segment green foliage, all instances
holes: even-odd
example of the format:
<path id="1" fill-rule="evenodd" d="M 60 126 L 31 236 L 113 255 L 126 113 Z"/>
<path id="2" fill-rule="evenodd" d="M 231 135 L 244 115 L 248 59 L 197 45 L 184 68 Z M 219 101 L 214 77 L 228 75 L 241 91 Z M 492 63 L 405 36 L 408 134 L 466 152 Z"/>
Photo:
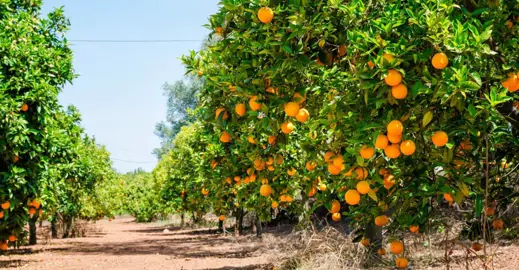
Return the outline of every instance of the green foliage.
<path id="1" fill-rule="evenodd" d="M 160 178 L 153 177 L 152 173 L 145 172 L 141 170 L 136 170 L 136 171 L 125 174 L 121 176 L 123 182 L 124 188 L 123 187 L 124 196 L 122 199 L 122 209 L 136 218 L 137 222 L 149 222 L 158 218 L 162 218 L 166 216 L 165 206 L 163 204 L 161 200 L 160 194 L 162 187 L 162 183 L 157 180 Z"/>

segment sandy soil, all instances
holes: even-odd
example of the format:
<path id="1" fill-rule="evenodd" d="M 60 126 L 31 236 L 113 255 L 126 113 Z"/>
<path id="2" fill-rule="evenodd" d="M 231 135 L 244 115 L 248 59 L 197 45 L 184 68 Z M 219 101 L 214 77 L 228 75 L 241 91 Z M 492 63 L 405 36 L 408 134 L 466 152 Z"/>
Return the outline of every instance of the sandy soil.
<path id="1" fill-rule="evenodd" d="M 118 218 L 111 222 L 104 220 L 98 222 L 97 226 L 101 231 L 85 238 L 63 239 L 53 240 L 46 243 L 44 239 L 39 239 L 43 244 L 10 251 L 10 255 L 0 257 L 0 268 L 13 269 L 177 269 L 239 269 L 243 270 L 254 269 L 273 269 L 271 264 L 255 252 L 262 246 L 261 242 L 249 237 L 237 238 L 230 236 L 217 235 L 207 229 L 187 230 L 176 227 L 134 223 L 132 218 Z M 170 232 L 162 232 L 166 227 Z"/>

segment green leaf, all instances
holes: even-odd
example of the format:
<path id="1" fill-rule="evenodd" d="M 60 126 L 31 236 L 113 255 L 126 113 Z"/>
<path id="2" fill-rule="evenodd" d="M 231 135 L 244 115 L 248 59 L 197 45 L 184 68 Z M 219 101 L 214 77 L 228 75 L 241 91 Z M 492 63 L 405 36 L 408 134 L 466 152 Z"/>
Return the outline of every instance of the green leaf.
<path id="1" fill-rule="evenodd" d="M 426 127 L 432 120 L 433 119 L 433 115 L 432 111 L 427 111 L 424 115 L 422 121 L 422 127 Z"/>

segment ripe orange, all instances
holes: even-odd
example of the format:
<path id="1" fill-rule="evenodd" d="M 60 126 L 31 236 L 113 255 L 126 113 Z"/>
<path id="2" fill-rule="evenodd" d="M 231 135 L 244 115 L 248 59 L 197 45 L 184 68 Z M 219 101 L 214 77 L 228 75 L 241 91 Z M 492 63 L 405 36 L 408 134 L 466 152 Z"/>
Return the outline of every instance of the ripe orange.
<path id="1" fill-rule="evenodd" d="M 341 214 L 337 212 L 338 213 L 333 213 L 332 216 L 332 220 L 338 222 L 341 220 Z"/>
<path id="2" fill-rule="evenodd" d="M 300 93 L 296 92 L 295 92 L 293 96 L 293 98 L 297 103 L 301 104 L 305 102 L 306 101 L 306 97 L 302 96 Z"/>
<path id="3" fill-rule="evenodd" d="M 266 90 L 266 92 L 273 94 L 277 94 L 276 95 L 278 94 L 278 90 L 272 87 L 268 87 Z"/>
<path id="4" fill-rule="evenodd" d="M 271 186 L 267 184 L 263 184 L 260 188 L 260 193 L 261 195 L 266 197 L 271 195 L 272 191 L 272 190 Z"/>
<path id="5" fill-rule="evenodd" d="M 398 134 L 387 133 L 389 134 L 387 136 L 389 141 L 394 144 L 396 143 L 400 143 L 402 139 L 402 133 Z"/>
<path id="6" fill-rule="evenodd" d="M 361 194 L 365 194 L 369 193 L 370 189 L 371 189 L 369 183 L 366 181 L 359 181 L 356 186 L 357 191 Z"/>
<path id="7" fill-rule="evenodd" d="M 17 239 L 18 238 L 14 235 L 10 235 L 8 238 L 8 241 L 11 242 L 15 242 Z"/>
<path id="8" fill-rule="evenodd" d="M 36 214 L 36 209 L 32 207 L 30 208 L 29 209 L 29 213 L 31 216 L 35 214 Z"/>
<path id="9" fill-rule="evenodd" d="M 270 155 L 267 159 L 267 161 L 265 163 L 268 165 L 273 165 L 274 163 L 274 158 L 271 156 Z"/>
<path id="10" fill-rule="evenodd" d="M 350 205 L 357 205 L 360 201 L 360 195 L 358 191 L 356 190 L 351 189 L 347 191 L 345 195 L 345 201 Z"/>
<path id="11" fill-rule="evenodd" d="M 413 225 L 409 227 L 410 232 L 415 233 L 417 233 L 419 230 L 419 225 Z"/>
<path id="12" fill-rule="evenodd" d="M 224 143 L 227 143 L 231 141 L 231 137 L 229 133 L 225 131 L 223 132 L 222 133 L 220 137 L 220 141 Z"/>
<path id="13" fill-rule="evenodd" d="M 228 118 L 228 114 L 225 109 L 226 108 L 221 107 L 216 110 L 216 119 L 218 119 L 222 113 L 222 120 L 226 120 Z"/>
<path id="14" fill-rule="evenodd" d="M 286 197 L 286 202 L 290 203 L 291 201 L 292 203 L 293 199 L 291 195 L 286 195 L 285 199 Z"/>
<path id="15" fill-rule="evenodd" d="M 237 104 L 235 108 L 235 112 L 241 117 L 241 116 L 245 115 L 246 111 L 246 107 L 245 104 L 241 103 L 240 103 L 238 104 Z"/>
<path id="16" fill-rule="evenodd" d="M 317 192 L 318 191 L 316 186 L 313 185 L 310 189 L 308 193 L 309 198 L 310 197 L 313 197 Z"/>
<path id="17" fill-rule="evenodd" d="M 487 207 L 485 210 L 487 216 L 493 216 L 495 213 L 495 209 L 492 207 Z"/>
<path id="18" fill-rule="evenodd" d="M 38 200 L 35 199 L 31 201 L 31 205 L 35 207 L 36 209 L 40 208 L 41 204 Z"/>
<path id="19" fill-rule="evenodd" d="M 395 264 L 398 269 L 404 269 L 408 267 L 408 259 L 404 257 L 400 257 L 395 260 Z"/>
<path id="20" fill-rule="evenodd" d="M 372 61 L 368 61 L 367 64 L 372 70 L 375 66 L 375 65 Z"/>
<path id="21" fill-rule="evenodd" d="M 388 158 L 395 159 L 399 157 L 401 153 L 398 144 L 391 144 L 391 145 L 385 148 L 384 151 L 385 154 Z"/>
<path id="22" fill-rule="evenodd" d="M 382 168 L 379 170 L 379 174 L 384 176 L 388 174 L 389 174 L 389 173 L 388 169 L 384 168 Z"/>
<path id="23" fill-rule="evenodd" d="M 288 122 L 284 122 L 281 126 L 282 132 L 285 134 L 290 134 L 295 128 L 296 127 L 292 124 L 294 123 Z"/>
<path id="24" fill-rule="evenodd" d="M 387 126 L 387 130 L 388 134 L 396 134 L 394 135 L 402 134 L 404 129 L 404 127 L 402 123 L 398 120 L 392 120 Z"/>
<path id="25" fill-rule="evenodd" d="M 272 10 L 268 7 L 263 7 L 259 9 L 258 14 L 258 19 L 263 23 L 269 23 L 273 20 L 274 14 Z"/>
<path id="26" fill-rule="evenodd" d="M 231 178 L 229 177 L 228 177 L 224 180 L 229 184 L 233 183 L 232 182 Z"/>
<path id="27" fill-rule="evenodd" d="M 283 163 L 283 156 L 282 155 L 278 155 L 276 159 L 276 164 L 279 165 Z"/>
<path id="28" fill-rule="evenodd" d="M 331 202 L 331 206 L 330 213 L 337 213 L 339 212 L 341 207 L 340 206 L 340 202 L 338 200 L 334 200 Z"/>
<path id="29" fill-rule="evenodd" d="M 328 172 L 332 175 L 336 175 L 340 174 L 340 173 L 344 167 L 344 165 L 340 166 L 336 166 L 332 163 L 329 163 L 328 166 Z"/>
<path id="30" fill-rule="evenodd" d="M 275 137 L 277 136 L 271 135 L 273 136 L 269 136 L 268 139 L 268 143 L 272 145 L 275 144 L 277 138 Z"/>
<path id="31" fill-rule="evenodd" d="M 502 230 L 504 226 L 504 224 L 503 220 L 499 219 L 495 219 L 492 224 L 492 225 L 495 230 Z"/>
<path id="32" fill-rule="evenodd" d="M 4 241 L 0 242 L 0 250 L 5 251 L 9 250 L 8 249 L 8 245 L 7 242 L 2 242 Z"/>
<path id="33" fill-rule="evenodd" d="M 385 78 L 386 85 L 393 86 L 399 85 L 402 81 L 402 76 L 400 72 L 396 70 L 392 69 L 390 69 L 387 74 Z"/>
<path id="34" fill-rule="evenodd" d="M 10 203 L 11 202 L 7 201 L 1 204 L 1 208 L 4 210 L 6 210 L 10 208 Z"/>
<path id="35" fill-rule="evenodd" d="M 252 96 L 249 100 L 249 107 L 254 111 L 259 111 L 257 110 L 261 109 L 261 103 L 259 103 L 257 102 L 258 98 L 257 96 Z"/>
<path id="36" fill-rule="evenodd" d="M 215 29 L 215 33 L 218 35 L 222 36 L 223 30 L 223 28 L 221 27 L 216 27 Z"/>
<path id="37" fill-rule="evenodd" d="M 374 154 L 375 151 L 374 148 L 363 145 L 360 150 L 360 154 L 362 158 L 366 159 L 370 159 Z"/>
<path id="38" fill-rule="evenodd" d="M 19 158 L 16 154 L 13 159 L 14 163 L 15 163 L 19 161 Z"/>
<path id="39" fill-rule="evenodd" d="M 309 118 L 309 112 L 305 109 L 303 108 L 302 110 L 301 108 L 296 116 L 296 118 L 299 122 L 303 123 L 306 122 Z"/>
<path id="40" fill-rule="evenodd" d="M 392 95 L 395 99 L 403 99 L 407 97 L 408 91 L 407 86 L 401 83 L 397 85 L 392 87 L 391 91 Z"/>
<path id="41" fill-rule="evenodd" d="M 334 161 L 330 159 L 337 154 L 333 153 L 335 152 L 327 151 L 324 156 L 324 158 L 325 162 L 329 162 Z"/>
<path id="42" fill-rule="evenodd" d="M 394 59 L 393 55 L 392 55 L 388 53 L 384 53 L 383 56 L 383 58 L 389 62 L 390 62 Z"/>
<path id="43" fill-rule="evenodd" d="M 232 92 L 236 91 L 236 86 L 230 85 L 229 84 L 228 88 L 230 92 Z"/>
<path id="44" fill-rule="evenodd" d="M 448 64 L 449 63 L 448 58 L 444 53 L 437 53 L 433 56 L 432 60 L 432 64 L 434 68 L 439 69 L 444 69 Z"/>
<path id="45" fill-rule="evenodd" d="M 366 238 L 364 238 L 359 242 L 365 247 L 366 247 L 370 245 L 370 240 Z"/>
<path id="46" fill-rule="evenodd" d="M 407 156 L 411 155 L 415 152 L 416 148 L 415 143 L 411 140 L 405 140 L 407 141 L 403 141 L 400 145 L 400 149 L 401 153 Z"/>
<path id="47" fill-rule="evenodd" d="M 0 218 L 1 220 L 4 216 L 4 211 L 0 211 Z"/>
<path id="48" fill-rule="evenodd" d="M 443 131 L 437 131 L 433 134 L 432 139 L 432 141 L 436 146 L 441 147 L 445 146 L 448 142 L 448 135 Z"/>
<path id="49" fill-rule="evenodd" d="M 252 144 L 256 144 L 254 137 L 251 135 L 250 134 L 247 138 L 247 141 Z"/>
<path id="50" fill-rule="evenodd" d="M 444 199 L 449 202 L 452 202 L 453 200 L 452 196 L 450 195 L 452 194 L 446 193 L 444 195 Z"/>
<path id="51" fill-rule="evenodd" d="M 241 181 L 241 177 L 239 176 L 235 176 L 234 179 L 235 182 L 240 182 Z"/>
<path id="52" fill-rule="evenodd" d="M 220 215 L 219 218 L 220 221 L 224 221 L 226 219 L 225 215 Z"/>
<path id="53" fill-rule="evenodd" d="M 296 117 L 300 110 L 300 107 L 298 103 L 296 102 L 289 102 L 285 104 L 284 110 L 287 116 L 294 117 Z"/>
<path id="54" fill-rule="evenodd" d="M 23 112 L 26 112 L 28 110 L 29 106 L 27 104 L 23 104 L 21 108 L 22 113 Z"/>
<path id="55" fill-rule="evenodd" d="M 397 255 L 401 254 L 404 250 L 404 246 L 402 242 L 398 240 L 394 240 L 390 245 L 390 252 L 396 255 Z"/>
<path id="56" fill-rule="evenodd" d="M 272 201 L 271 206 L 272 208 L 276 209 L 279 205 L 276 201 Z"/>
<path id="57" fill-rule="evenodd" d="M 291 168 L 287 170 L 288 175 L 291 176 L 295 175 L 297 172 L 298 171 L 294 168 Z"/>
<path id="58" fill-rule="evenodd" d="M 482 244 L 478 242 L 473 242 L 475 243 L 472 243 L 471 247 L 475 252 L 476 250 L 476 252 L 481 250 L 483 246 Z"/>
<path id="59" fill-rule="evenodd" d="M 382 227 L 388 224 L 389 222 L 389 220 L 387 216 L 385 215 L 380 215 L 375 218 L 374 222 L 376 226 Z"/>
<path id="60" fill-rule="evenodd" d="M 376 148 L 381 149 L 385 149 L 387 147 L 388 143 L 388 139 L 386 135 L 380 134 L 379 134 L 376 139 L 375 146 Z"/>
<path id="61" fill-rule="evenodd" d="M 363 167 L 359 167 L 355 169 L 355 172 L 357 176 L 356 179 L 358 180 L 362 180 L 366 179 L 369 175 L 368 171 L 364 168 Z"/>
<path id="62" fill-rule="evenodd" d="M 306 166 L 305 166 L 308 171 L 313 171 L 317 166 L 316 162 L 312 161 L 308 161 L 306 164 Z"/>
<path id="63" fill-rule="evenodd" d="M 514 26 L 513 22 L 510 20 L 509 20 L 505 22 L 505 26 L 510 29 L 512 29 Z"/>
<path id="64" fill-rule="evenodd" d="M 377 252 L 378 254 L 382 256 L 386 254 L 386 250 L 384 248 L 380 248 Z"/>
<path id="65" fill-rule="evenodd" d="M 472 144 L 470 140 L 469 139 L 465 139 L 467 140 L 462 141 L 459 146 L 460 149 L 465 150 L 471 150 L 472 148 Z"/>
<path id="66" fill-rule="evenodd" d="M 327 189 L 327 188 L 326 184 L 322 183 L 319 185 L 319 190 L 324 191 L 328 190 Z"/>
<path id="67" fill-rule="evenodd" d="M 341 167 L 339 166 L 343 165 L 344 161 L 343 156 L 339 154 L 337 155 L 335 155 L 332 159 L 332 163 L 337 167 Z"/>
<path id="68" fill-rule="evenodd" d="M 503 82 L 502 81 L 502 86 L 508 90 L 510 92 L 514 92 L 519 90 L 519 72 L 518 74 L 510 73 L 509 76 L 509 78 Z"/>
<path id="69" fill-rule="evenodd" d="M 339 46 L 338 51 L 338 55 L 341 57 L 345 55 L 346 55 L 346 51 L 347 49 L 346 45 L 343 44 Z"/>

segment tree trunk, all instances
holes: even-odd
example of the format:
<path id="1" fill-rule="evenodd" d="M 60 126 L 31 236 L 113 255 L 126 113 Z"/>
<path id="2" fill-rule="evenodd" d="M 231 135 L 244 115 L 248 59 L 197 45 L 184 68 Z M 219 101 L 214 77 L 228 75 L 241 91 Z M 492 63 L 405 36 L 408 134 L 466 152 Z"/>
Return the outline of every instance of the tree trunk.
<path id="1" fill-rule="evenodd" d="M 39 226 L 41 228 L 43 227 L 43 223 L 42 225 L 43 221 L 44 220 L 40 219 Z"/>
<path id="2" fill-rule="evenodd" d="M 64 222 L 64 231 L 63 238 L 68 238 L 70 236 L 70 232 L 72 228 L 72 218 L 67 216 L 63 218 Z"/>
<path id="3" fill-rule="evenodd" d="M 238 227 L 239 231 L 239 235 L 243 235 L 243 221 L 244 213 L 243 208 L 240 208 L 240 217 Z"/>
<path id="4" fill-rule="evenodd" d="M 196 216 L 194 211 L 193 213 L 192 211 L 192 220 L 195 225 L 197 222 Z"/>
<path id="5" fill-rule="evenodd" d="M 57 217 L 55 216 L 53 216 L 51 220 L 51 234 L 52 238 L 58 238 L 57 233 L 56 222 L 57 224 Z"/>
<path id="6" fill-rule="evenodd" d="M 255 224 L 256 230 L 256 235 L 257 237 L 261 237 L 262 236 L 262 232 L 261 221 L 258 214 L 256 214 L 256 220 L 255 218 L 256 226 Z"/>
<path id="7" fill-rule="evenodd" d="M 37 230 L 36 223 L 38 218 L 38 214 L 34 214 L 29 220 L 29 245 L 36 245 L 37 243 L 37 234 L 36 236 Z"/>
<path id="8" fill-rule="evenodd" d="M 181 221 L 180 226 L 183 227 L 184 225 L 184 213 L 180 213 L 182 214 L 180 215 Z"/>
<path id="9" fill-rule="evenodd" d="M 219 220 L 218 226 L 218 230 L 220 233 L 224 233 L 224 229 L 223 224 L 224 222 L 221 220 Z"/>

